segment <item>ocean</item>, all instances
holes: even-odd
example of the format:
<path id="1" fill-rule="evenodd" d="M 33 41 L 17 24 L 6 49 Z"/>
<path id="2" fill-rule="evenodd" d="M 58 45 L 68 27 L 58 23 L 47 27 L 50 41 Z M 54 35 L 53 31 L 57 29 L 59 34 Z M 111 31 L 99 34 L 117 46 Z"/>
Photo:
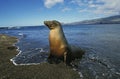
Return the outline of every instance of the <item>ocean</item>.
<path id="1" fill-rule="evenodd" d="M 75 25 L 63 26 L 63 30 L 67 40 L 70 45 L 73 45 L 81 47 L 82 49 L 86 51 L 85 54 L 81 60 L 75 60 L 77 66 L 76 68 L 79 73 L 80 73 L 80 77 L 83 79 L 120 79 L 120 24 L 97 24 L 95 25 Z M 48 41 L 49 29 L 45 26 L 33 26 L 31 27 L 24 27 L 14 28 L 4 29 L 0 29 L 0 34 L 5 34 L 18 37 L 19 41 L 15 44 L 18 48 L 19 53 L 15 57 L 11 59 L 15 65 L 24 65 L 37 64 L 41 63 L 46 62 L 49 52 L 49 39 Z"/>

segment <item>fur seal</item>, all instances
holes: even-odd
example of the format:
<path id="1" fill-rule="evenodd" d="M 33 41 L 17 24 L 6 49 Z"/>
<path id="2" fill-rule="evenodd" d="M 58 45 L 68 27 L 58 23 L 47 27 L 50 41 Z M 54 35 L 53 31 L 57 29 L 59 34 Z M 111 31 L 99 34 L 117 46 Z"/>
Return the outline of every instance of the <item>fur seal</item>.
<path id="1" fill-rule="evenodd" d="M 66 64 L 70 64 L 70 62 L 71 62 L 73 58 L 78 57 L 78 52 L 80 55 L 80 57 L 83 53 L 83 50 L 81 54 L 81 50 L 78 49 L 78 47 L 76 51 L 76 47 L 70 46 L 67 41 L 66 39 L 61 25 L 60 22 L 59 22 L 55 20 L 52 21 L 44 21 L 44 24 L 50 29 L 49 38 L 50 52 L 50 56 L 49 54 L 48 61 L 50 59 L 51 61 L 51 59 L 55 61 L 57 60 L 58 62 L 58 59 L 62 59 Z"/>

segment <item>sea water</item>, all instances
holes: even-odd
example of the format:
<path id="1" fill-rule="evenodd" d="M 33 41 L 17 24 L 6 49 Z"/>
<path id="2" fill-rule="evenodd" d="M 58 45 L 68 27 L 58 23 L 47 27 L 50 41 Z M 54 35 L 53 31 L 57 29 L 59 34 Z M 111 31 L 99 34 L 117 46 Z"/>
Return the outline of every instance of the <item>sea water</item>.
<path id="1" fill-rule="evenodd" d="M 86 52 L 82 59 L 81 60 L 77 60 L 76 66 L 76 70 L 80 73 L 80 77 L 83 79 L 120 79 L 120 24 L 100 24 L 96 25 L 80 25 L 74 26 L 76 25 L 63 26 L 64 33 L 66 37 L 66 38 L 70 45 L 73 45 L 81 47 L 82 49 L 86 51 Z M 49 42 L 48 38 L 49 34 L 49 29 L 45 26 L 36 26 L 32 27 L 23 27 L 11 29 L 0 29 L 0 34 L 7 34 L 9 35 L 18 37 L 19 41 L 16 45 L 18 47 L 19 53 L 19 54 L 15 56 L 12 60 L 16 65 L 23 64 L 36 64 L 44 62 L 45 63 L 49 53 Z"/>

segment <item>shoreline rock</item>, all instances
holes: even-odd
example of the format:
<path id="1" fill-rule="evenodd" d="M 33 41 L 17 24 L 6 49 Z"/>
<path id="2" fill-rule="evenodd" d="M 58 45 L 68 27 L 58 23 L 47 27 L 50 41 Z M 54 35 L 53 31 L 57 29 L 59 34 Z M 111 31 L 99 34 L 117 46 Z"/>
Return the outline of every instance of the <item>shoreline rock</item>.
<path id="1" fill-rule="evenodd" d="M 16 66 L 11 62 L 9 60 L 18 54 L 18 50 L 17 52 L 16 47 L 14 47 L 14 44 L 18 41 L 16 37 L 8 36 L 9 35 L 0 34 L 0 71 L 1 69 L 0 74 L 0 79 L 4 79 L 2 78 L 7 79 L 79 79 L 80 77 L 80 76 L 77 71 L 74 71 L 73 68 L 70 67 L 63 64 L 64 63 L 56 64 L 43 63 L 36 65 L 21 65 Z"/>

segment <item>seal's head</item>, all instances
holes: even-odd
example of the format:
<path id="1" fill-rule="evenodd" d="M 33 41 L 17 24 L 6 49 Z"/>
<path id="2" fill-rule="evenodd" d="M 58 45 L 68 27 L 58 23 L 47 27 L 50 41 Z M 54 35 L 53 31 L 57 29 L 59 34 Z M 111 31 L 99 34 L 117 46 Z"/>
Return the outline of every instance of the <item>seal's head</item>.
<path id="1" fill-rule="evenodd" d="M 51 21 L 44 21 L 44 24 L 51 30 L 55 28 L 60 28 L 61 25 L 60 22 L 59 22 L 55 20 Z"/>

